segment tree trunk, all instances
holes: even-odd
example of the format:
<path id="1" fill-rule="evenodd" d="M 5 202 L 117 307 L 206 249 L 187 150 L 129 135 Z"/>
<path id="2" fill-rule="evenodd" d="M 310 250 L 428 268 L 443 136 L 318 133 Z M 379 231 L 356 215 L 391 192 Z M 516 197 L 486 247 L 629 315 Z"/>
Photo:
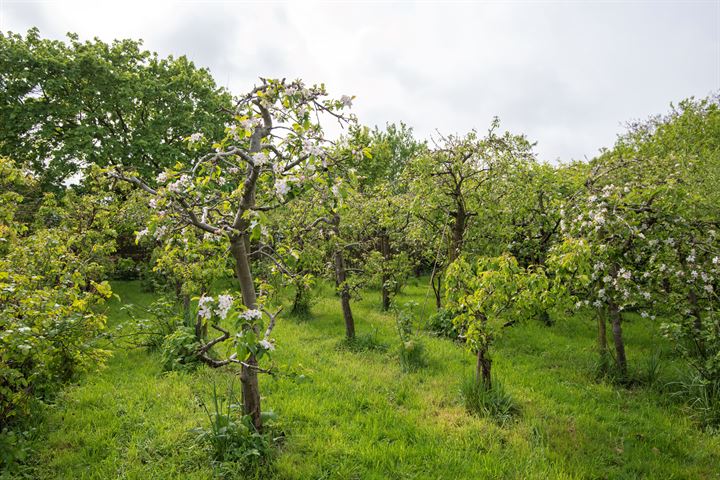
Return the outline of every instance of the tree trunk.
<path id="1" fill-rule="evenodd" d="M 351 340 L 355 338 L 355 326 L 350 304 L 350 292 L 347 283 L 347 273 L 342 249 L 337 245 L 334 254 L 336 284 L 340 291 L 341 303 L 347 339 Z M 333 217 L 333 228 L 336 235 L 336 239 L 339 238 L 339 231 L 340 217 L 336 212 Z"/>
<path id="2" fill-rule="evenodd" d="M 391 260 L 390 240 L 387 234 L 383 232 L 380 237 L 380 250 L 383 257 L 383 264 L 381 282 L 382 280 L 382 307 L 383 311 L 388 311 L 390 307 L 390 292 L 388 284 L 390 279 L 387 273 L 388 264 Z"/>
<path id="3" fill-rule="evenodd" d="M 688 301 L 690 305 L 691 311 L 694 318 L 693 325 L 693 339 L 697 349 L 698 353 L 701 358 L 706 358 L 706 351 L 704 342 L 702 338 L 702 319 L 697 297 L 695 290 L 691 287 L 688 293 Z"/>
<path id="4" fill-rule="evenodd" d="M 453 212 L 454 221 L 452 229 L 452 234 L 450 246 L 448 254 L 448 264 L 453 262 L 457 258 L 458 258 L 462 250 L 463 240 L 467 216 L 464 208 L 462 204 L 458 203 L 457 207 L 457 211 Z"/>
<path id="5" fill-rule="evenodd" d="M 609 303 L 609 311 L 611 319 L 613 337 L 616 354 L 616 362 L 620 373 L 624 378 L 627 374 L 627 361 L 625 351 L 624 342 L 622 334 L 622 319 L 620 311 L 617 305 L 611 300 Z"/>
<path id="6" fill-rule="evenodd" d="M 306 316 L 310 313 L 309 310 L 308 288 L 303 284 L 298 284 L 296 288 L 296 292 L 294 297 L 293 304 L 291 311 L 291 314 L 296 315 L 302 317 Z"/>
<path id="7" fill-rule="evenodd" d="M 439 310 L 442 308 L 441 301 L 441 273 L 437 272 L 438 271 L 433 271 L 431 278 L 431 285 L 433 289 L 434 294 L 436 303 L 436 309 Z M 437 278 L 437 287 L 435 281 Z"/>
<path id="8" fill-rule="evenodd" d="M 606 322 L 605 311 L 598 309 L 597 317 L 598 333 L 597 339 L 598 341 L 598 350 L 600 358 L 600 367 L 601 373 L 607 373 L 608 348 L 607 341 Z"/>
<path id="9" fill-rule="evenodd" d="M 255 356 L 251 354 L 241 369 L 242 397 L 244 414 L 251 416 L 254 426 L 258 431 L 262 431 L 261 404 L 257 371 L 256 368 L 258 364 Z M 249 309 L 257 309 L 257 299 L 246 246 L 246 235 L 241 235 L 232 239 L 231 244 L 231 252 L 236 262 L 236 273 L 240 287 L 244 305 Z M 253 326 L 256 335 L 260 335 L 257 326 Z"/>
<path id="10" fill-rule="evenodd" d="M 476 370 L 475 377 L 476 383 L 482 382 L 485 388 L 488 390 L 492 388 L 491 367 L 492 362 L 487 351 L 487 347 L 484 346 L 479 348 L 477 354 Z"/>

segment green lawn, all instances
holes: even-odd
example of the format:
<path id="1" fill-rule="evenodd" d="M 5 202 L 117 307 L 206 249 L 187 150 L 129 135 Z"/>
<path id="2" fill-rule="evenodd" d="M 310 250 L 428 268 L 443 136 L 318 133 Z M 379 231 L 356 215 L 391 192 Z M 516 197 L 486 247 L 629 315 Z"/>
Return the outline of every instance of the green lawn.
<path id="1" fill-rule="evenodd" d="M 379 294 L 368 291 L 354 309 L 359 334 L 375 331 L 388 351 L 351 352 L 338 347 L 344 333 L 338 300 L 326 289 L 313 308 L 314 318 L 303 323 L 283 317 L 274 331 L 278 346 L 275 360 L 283 372 L 301 374 L 261 378 L 264 408 L 278 412 L 278 427 L 288 434 L 273 464 L 271 478 L 328 479 L 626 478 L 720 478 L 720 437 L 705 434 L 688 420 L 681 405 L 651 388 L 627 389 L 593 380 L 594 323 L 581 317 L 559 320 L 553 328 L 534 323 L 513 327 L 499 340 L 494 354 L 496 374 L 519 404 L 522 412 L 517 421 L 502 427 L 489 420 L 467 415 L 459 399 L 461 377 L 470 373 L 474 359 L 461 347 L 446 339 L 424 337 L 431 365 L 416 373 L 402 373 L 396 351 L 397 339 L 393 317 L 378 312 Z M 43 409 L 30 478 L 105 479 L 213 478 L 214 473 L 203 446 L 196 444 L 191 429 L 205 423 L 195 395 L 207 398 L 213 380 L 224 385 L 236 378 L 232 371 L 203 368 L 193 373 L 162 373 L 156 354 L 137 349 L 115 351 L 101 372 L 89 374 L 60 394 L 54 405 Z M 660 341 L 654 336 L 657 328 L 637 318 L 625 324 L 630 364 L 640 370 Z M 148 303 L 153 297 L 140 292 L 138 283 L 118 282 L 113 285 L 123 302 Z M 424 302 L 427 289 L 425 284 L 409 286 L 401 300 Z M 670 379 L 673 374 L 668 345 L 663 348 L 663 374 Z M 111 307 L 111 325 L 125 317 L 116 301 Z M 432 299 L 428 299 L 426 313 L 432 312 Z"/>

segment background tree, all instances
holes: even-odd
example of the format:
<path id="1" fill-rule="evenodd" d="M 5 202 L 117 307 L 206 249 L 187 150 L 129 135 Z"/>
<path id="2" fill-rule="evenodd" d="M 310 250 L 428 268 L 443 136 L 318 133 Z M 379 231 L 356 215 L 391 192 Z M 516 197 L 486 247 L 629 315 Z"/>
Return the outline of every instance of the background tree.
<path id="1" fill-rule="evenodd" d="M 505 194 L 501 185 L 510 166 L 520 159 L 532 157 L 531 144 L 523 137 L 506 132 L 500 135 L 496 132 L 500 122 L 495 118 L 485 137 L 480 137 L 474 131 L 463 137 L 452 136 L 440 138 L 431 151 L 418 157 L 408 168 L 407 173 L 412 179 L 411 190 L 415 198 L 413 212 L 426 223 L 427 228 L 438 242 L 447 242 L 447 249 L 442 245 L 437 246 L 437 251 L 446 250 L 441 266 L 431 280 L 435 294 L 436 306 L 440 308 L 442 295 L 441 272 L 445 265 L 452 263 L 463 251 L 467 232 L 472 220 L 482 213 L 484 217 L 489 217 Z M 485 225 L 480 221 L 481 227 L 491 229 L 494 225 Z M 477 238 L 473 238 L 473 248 L 478 248 Z"/>
<path id="2" fill-rule="evenodd" d="M 123 40 L 107 44 L 99 40 L 81 42 L 77 35 L 69 34 L 67 42 L 42 39 L 37 29 L 30 29 L 25 37 L 12 33 L 0 34 L 0 122 L 3 126 L 0 136 L 0 153 L 30 166 L 43 190 L 57 190 L 92 164 L 100 166 L 121 165 L 133 168 L 149 179 L 176 162 L 188 162 L 192 155 L 182 138 L 201 131 L 209 138 L 222 138 L 226 111 L 231 107 L 230 95 L 217 86 L 207 70 L 196 68 L 185 56 L 161 58 L 156 54 L 141 49 L 141 41 Z"/>

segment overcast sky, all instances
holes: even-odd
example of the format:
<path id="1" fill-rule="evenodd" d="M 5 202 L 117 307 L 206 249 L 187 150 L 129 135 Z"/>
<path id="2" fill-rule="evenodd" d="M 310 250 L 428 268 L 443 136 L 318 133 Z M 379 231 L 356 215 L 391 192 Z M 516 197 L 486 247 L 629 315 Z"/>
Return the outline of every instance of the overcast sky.
<path id="1" fill-rule="evenodd" d="M 720 89 L 720 1 L 607 1 L 361 2 L 111 1 L 30 1 L 0 0 L 0 31 L 23 32 L 36 25 L 45 37 L 62 38 L 66 32 L 77 32 L 83 38 L 99 37 L 107 42 L 117 38 L 143 39 L 146 48 L 164 54 L 186 54 L 199 66 L 209 67 L 217 82 L 237 94 L 251 88 L 258 76 L 300 78 L 309 83 L 324 82 L 333 96 L 356 95 L 354 110 L 363 124 L 383 126 L 386 122 L 406 121 L 423 138 L 438 130 L 443 133 L 463 133 L 473 128 L 485 131 L 493 116 L 499 116 L 504 127 L 536 141 L 541 160 L 568 160 L 594 156 L 600 147 L 611 146 L 625 122 L 668 111 L 669 104 L 690 96 L 702 97 Z"/>

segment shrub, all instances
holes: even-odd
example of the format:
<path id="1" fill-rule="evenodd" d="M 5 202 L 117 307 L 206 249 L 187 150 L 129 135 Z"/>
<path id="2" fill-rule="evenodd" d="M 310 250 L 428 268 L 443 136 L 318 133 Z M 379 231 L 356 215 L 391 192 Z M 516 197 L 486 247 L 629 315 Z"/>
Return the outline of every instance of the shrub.
<path id="1" fill-rule="evenodd" d="M 198 350 L 200 346 L 195 335 L 193 327 L 181 326 L 165 338 L 161 348 L 161 358 L 162 366 L 165 371 L 185 371 L 195 369 L 199 364 Z"/>
<path id="2" fill-rule="evenodd" d="M 477 380 L 474 375 L 465 379 L 461 387 L 461 392 L 467 411 L 472 414 L 491 418 L 502 425 L 504 425 L 511 421 L 513 417 L 519 414 L 519 408 L 511 396 L 507 393 L 502 385 L 497 379 L 493 379 L 492 383 L 492 387 L 488 388 L 483 382 Z"/>
<path id="3" fill-rule="evenodd" d="M 74 257 L 59 235 L 46 230 L 42 235 L 25 237 L 25 244 L 0 261 L 0 427 L 17 415 L 27 411 L 27 401 L 34 396 L 45 397 L 55 392 L 58 384 L 71 379 L 76 373 L 102 364 L 108 353 L 97 347 L 96 342 L 105 326 L 106 318 L 97 308 L 111 295 L 110 285 L 89 280 L 78 270 L 73 271 Z M 49 254 L 42 255 L 43 248 L 50 250 Z M 42 270 L 36 263 L 43 264 Z"/>
<path id="4" fill-rule="evenodd" d="M 122 307 L 131 319 L 118 327 L 119 333 L 115 334 L 115 338 L 125 339 L 128 344 L 134 347 L 145 347 L 152 350 L 160 349 L 166 338 L 183 325 L 183 318 L 174 302 L 167 296 L 162 296 L 146 307 L 141 307 L 129 304 Z"/>
<path id="5" fill-rule="evenodd" d="M 6 428 L 0 431 L 0 472 L 15 473 L 31 455 L 30 438 L 33 431 L 10 430 Z"/>
<path id="6" fill-rule="evenodd" d="M 290 315 L 299 320 L 309 320 L 312 316 L 311 308 L 316 299 L 313 293 L 312 285 L 309 285 L 300 283 L 296 287 L 296 292 L 290 313 Z"/>
<path id="7" fill-rule="evenodd" d="M 415 371 L 426 366 L 427 364 L 424 345 L 415 332 L 413 323 L 414 323 L 413 309 L 418 306 L 413 301 L 395 309 L 396 323 L 400 342 L 399 353 L 402 369 L 407 372 Z"/>
<path id="8" fill-rule="evenodd" d="M 138 278 L 140 273 L 140 268 L 132 258 L 119 258 L 115 261 L 113 272 L 112 271 L 113 278 L 120 280 L 133 280 Z"/>
<path id="9" fill-rule="evenodd" d="M 459 340 L 463 332 L 453 321 L 454 315 L 449 310 L 441 309 L 429 317 L 426 328 L 432 333 L 438 336 L 450 338 L 454 340 Z"/>

